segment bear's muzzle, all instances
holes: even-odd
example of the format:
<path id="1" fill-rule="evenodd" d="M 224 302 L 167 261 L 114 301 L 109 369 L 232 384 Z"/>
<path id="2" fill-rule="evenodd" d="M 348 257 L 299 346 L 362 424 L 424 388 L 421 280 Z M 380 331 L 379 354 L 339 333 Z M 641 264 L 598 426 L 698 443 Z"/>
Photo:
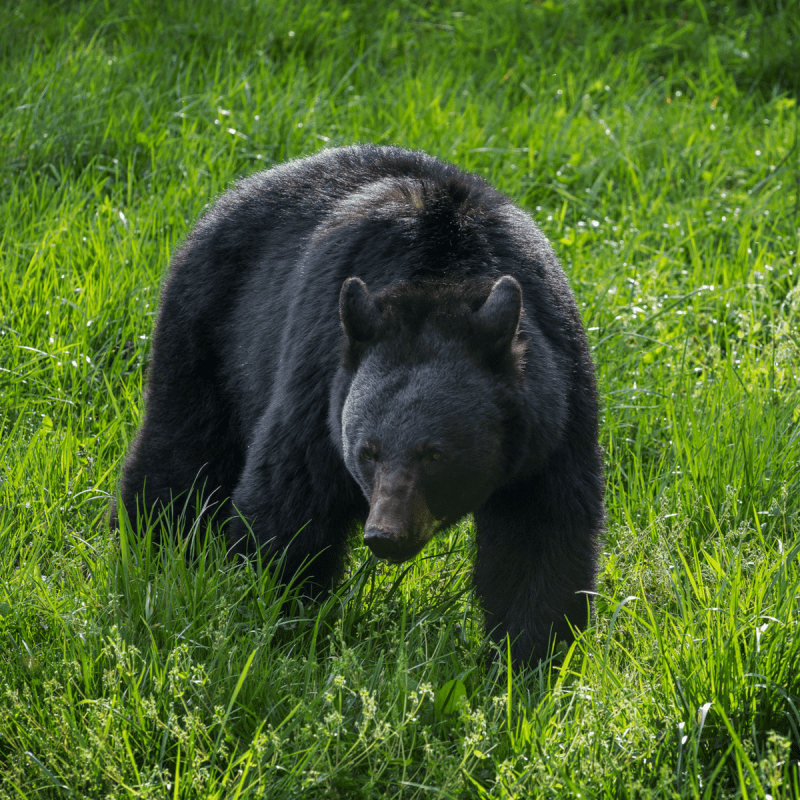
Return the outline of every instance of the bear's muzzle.
<path id="1" fill-rule="evenodd" d="M 392 563 L 400 563 L 409 560 L 419 553 L 436 532 L 440 523 L 434 518 L 425 501 L 418 479 L 413 470 L 382 465 L 376 473 L 370 505 L 370 512 L 365 525 L 364 542 L 378 558 L 385 559 Z"/>

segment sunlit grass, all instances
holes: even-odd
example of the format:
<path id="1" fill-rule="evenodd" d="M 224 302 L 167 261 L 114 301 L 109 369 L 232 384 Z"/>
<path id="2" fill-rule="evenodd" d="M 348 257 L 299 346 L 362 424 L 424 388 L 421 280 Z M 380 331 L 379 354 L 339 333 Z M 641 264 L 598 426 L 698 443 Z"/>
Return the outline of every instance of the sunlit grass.
<path id="1" fill-rule="evenodd" d="M 799 155 L 800 15 L 792 3 L 707 2 L 377 3 L 51 3 L 26 1 L 0 16 L 0 717 L 0 798 L 11 797 L 535 797 L 800 797 L 800 411 Z M 138 425 L 151 331 L 168 259 L 204 208 L 237 178 L 280 161 L 358 140 L 419 148 L 481 174 L 528 210 L 555 245 L 581 306 L 599 372 L 609 522 L 594 623 L 564 656 L 562 666 L 508 675 L 506 659 L 487 642 L 470 582 L 473 537 L 468 521 L 437 539 L 410 565 L 391 568 L 355 547 L 343 586 L 323 604 L 309 603 L 298 587 L 277 586 L 266 564 L 230 567 L 221 542 L 204 529 L 160 550 L 104 525 L 123 455 Z M 465 697 L 448 705 L 441 692 L 456 679 Z"/>

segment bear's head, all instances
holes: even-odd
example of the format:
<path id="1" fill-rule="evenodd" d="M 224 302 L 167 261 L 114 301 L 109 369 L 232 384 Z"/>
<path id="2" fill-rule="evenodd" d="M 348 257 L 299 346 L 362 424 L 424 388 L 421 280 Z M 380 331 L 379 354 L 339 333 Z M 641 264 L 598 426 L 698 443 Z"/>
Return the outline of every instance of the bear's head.
<path id="1" fill-rule="evenodd" d="M 340 314 L 346 338 L 344 361 L 347 378 L 340 414 L 341 446 L 345 464 L 370 503 L 363 540 L 377 556 L 398 564 L 415 556 L 436 533 L 482 505 L 507 474 L 515 421 L 520 415 L 516 386 L 520 383 L 524 348 L 515 341 L 522 311 L 522 293 L 519 283 L 510 275 L 493 282 L 414 285 L 396 285 L 373 297 L 362 280 L 350 277 L 340 291 Z"/>

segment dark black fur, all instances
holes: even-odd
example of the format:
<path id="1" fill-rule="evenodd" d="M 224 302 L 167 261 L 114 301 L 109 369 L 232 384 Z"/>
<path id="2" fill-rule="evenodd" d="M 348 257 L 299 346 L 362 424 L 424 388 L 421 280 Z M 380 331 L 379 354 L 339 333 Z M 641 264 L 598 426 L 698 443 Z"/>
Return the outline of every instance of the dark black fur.
<path id="1" fill-rule="evenodd" d="M 579 315 L 563 273 L 547 241 L 528 216 L 478 178 L 418 152 L 363 146 L 331 150 L 254 175 L 227 193 L 200 222 L 172 263 L 154 336 L 144 423 L 125 465 L 120 496 L 135 526 L 140 507 L 160 510 L 174 498 L 188 498 L 188 524 L 202 498 L 225 518 L 233 550 L 248 551 L 246 529 L 225 499 L 251 522 L 257 544 L 268 554 L 286 551 L 286 569 L 294 572 L 313 556 L 307 575 L 319 586 L 330 587 L 341 573 L 349 537 L 356 522 L 365 523 L 366 540 L 377 554 L 398 561 L 410 557 L 439 529 L 472 511 L 477 529 L 476 588 L 495 640 L 510 634 L 517 663 L 544 656 L 551 633 L 569 640 L 570 627 L 587 623 L 587 591 L 594 590 L 598 539 L 603 526 L 603 486 L 593 369 Z"/>

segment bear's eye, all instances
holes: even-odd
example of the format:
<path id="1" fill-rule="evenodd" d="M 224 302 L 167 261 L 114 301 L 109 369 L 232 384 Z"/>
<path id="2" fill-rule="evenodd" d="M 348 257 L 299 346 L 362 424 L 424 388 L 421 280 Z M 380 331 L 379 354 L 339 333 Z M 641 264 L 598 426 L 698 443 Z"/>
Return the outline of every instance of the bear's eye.
<path id="1" fill-rule="evenodd" d="M 425 460 L 429 462 L 436 462 L 442 460 L 442 453 L 434 450 L 435 451 L 430 451 L 425 455 Z"/>
<path id="2" fill-rule="evenodd" d="M 367 448 L 363 448 L 360 453 L 360 458 L 365 461 L 372 461 L 375 459 L 375 455 L 373 451 Z"/>

